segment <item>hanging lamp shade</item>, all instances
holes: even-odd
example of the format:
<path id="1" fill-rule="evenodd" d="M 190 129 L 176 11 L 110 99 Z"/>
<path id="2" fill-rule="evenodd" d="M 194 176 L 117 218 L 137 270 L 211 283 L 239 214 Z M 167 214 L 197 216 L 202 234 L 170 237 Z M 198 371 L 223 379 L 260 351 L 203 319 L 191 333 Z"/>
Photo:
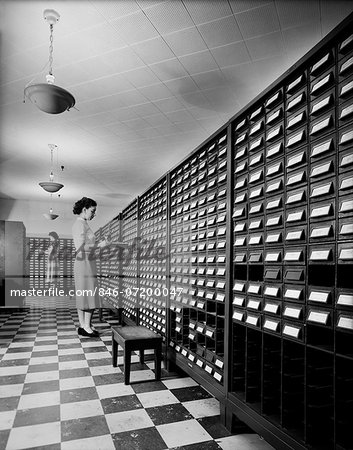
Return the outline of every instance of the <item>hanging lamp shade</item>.
<path id="1" fill-rule="evenodd" d="M 54 10 L 48 9 L 43 12 L 44 19 L 48 22 L 50 29 L 49 63 L 49 72 L 46 77 L 47 83 L 31 84 L 29 83 L 24 90 L 24 99 L 28 98 L 33 103 L 42 111 L 51 114 L 59 114 L 72 108 L 75 104 L 75 99 L 71 93 L 64 89 L 54 84 L 55 79 L 52 68 L 53 58 L 53 26 L 59 21 L 60 15 Z"/>
<path id="2" fill-rule="evenodd" d="M 51 207 L 49 213 L 44 213 L 43 216 L 48 220 L 54 220 L 58 217 L 59 217 L 58 215 L 53 213 L 52 211 L 53 211 Z"/>
<path id="3" fill-rule="evenodd" d="M 58 151 L 58 146 L 54 144 L 48 144 L 48 146 L 50 150 L 50 158 L 51 164 L 49 177 L 49 181 L 45 181 L 37 183 L 45 190 L 45 191 L 51 193 L 55 193 L 57 192 L 64 187 L 64 185 L 60 183 L 54 181 L 54 171 L 53 158 L 53 154 L 54 150 Z"/>
<path id="4" fill-rule="evenodd" d="M 48 84 L 42 83 L 40 84 L 30 85 L 26 87 L 24 92 L 26 97 L 33 103 L 42 111 L 51 114 L 59 114 L 63 112 L 71 109 L 75 104 L 75 100 L 73 96 L 66 90 L 60 87 L 53 84 Z"/>
<path id="5" fill-rule="evenodd" d="M 39 185 L 47 192 L 51 193 L 55 193 L 59 191 L 60 189 L 64 187 L 64 185 L 60 183 L 57 183 L 53 181 L 49 181 L 47 182 L 40 182 Z"/>

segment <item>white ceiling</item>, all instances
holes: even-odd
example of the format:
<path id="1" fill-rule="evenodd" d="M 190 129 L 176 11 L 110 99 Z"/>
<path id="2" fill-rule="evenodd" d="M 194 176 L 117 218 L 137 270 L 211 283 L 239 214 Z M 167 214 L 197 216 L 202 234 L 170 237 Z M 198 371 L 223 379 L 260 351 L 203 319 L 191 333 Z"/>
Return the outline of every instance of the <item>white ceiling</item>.
<path id="1" fill-rule="evenodd" d="M 48 144 L 58 145 L 59 163 L 66 167 L 58 180 L 65 184 L 60 200 L 73 202 L 84 195 L 95 198 L 100 205 L 111 205 L 119 211 L 181 160 L 294 63 L 353 10 L 353 2 L 337 0 L 126 0 L 114 1 L 62 0 L 34 1 L 2 0 L 0 5 L 1 35 L 1 86 L 0 91 L 1 175 L 0 196 L 4 198 L 39 200 L 49 198 L 37 183 L 48 179 L 50 156 Z M 45 8 L 57 9 L 61 17 L 54 29 L 54 58 L 53 71 L 58 85 L 68 90 L 75 96 L 77 109 L 56 116 L 43 113 L 27 100 L 23 104 L 23 89 L 29 81 L 45 82 L 49 50 L 49 27 L 42 17 Z"/>

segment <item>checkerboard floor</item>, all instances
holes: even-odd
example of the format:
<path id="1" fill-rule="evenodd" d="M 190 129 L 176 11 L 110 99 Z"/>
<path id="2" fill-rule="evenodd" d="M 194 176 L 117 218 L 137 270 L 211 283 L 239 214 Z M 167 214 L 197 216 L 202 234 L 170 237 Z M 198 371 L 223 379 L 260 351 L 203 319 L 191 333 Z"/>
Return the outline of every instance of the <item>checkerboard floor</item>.
<path id="1" fill-rule="evenodd" d="M 84 449 L 89 450 L 131 449 L 148 450 L 178 449 L 193 450 L 222 450 L 272 449 L 267 443 L 255 434 L 232 435 L 221 425 L 219 402 L 191 378 L 162 370 L 162 381 L 154 381 L 154 363 L 148 361 L 141 367 L 136 354 L 132 360 L 131 385 L 124 386 L 122 368 L 122 353 L 118 354 L 118 368 L 113 368 L 111 362 L 111 340 L 110 327 L 115 324 L 114 318 L 105 312 L 103 322 L 99 322 L 96 314 L 94 322 L 101 335 L 95 339 L 77 336 L 78 320 L 76 310 L 65 307 L 48 309 L 33 307 L 10 313 L 0 312 L 0 449 L 9 450 L 29 449 L 66 450 Z"/>

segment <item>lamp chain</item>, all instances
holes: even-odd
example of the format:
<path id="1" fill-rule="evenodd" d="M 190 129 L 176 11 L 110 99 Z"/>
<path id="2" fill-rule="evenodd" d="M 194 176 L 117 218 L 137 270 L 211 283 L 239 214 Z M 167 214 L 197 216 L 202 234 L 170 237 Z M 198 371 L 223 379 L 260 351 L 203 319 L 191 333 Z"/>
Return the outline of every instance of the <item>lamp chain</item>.
<path id="1" fill-rule="evenodd" d="M 50 24 L 50 38 L 49 55 L 49 74 L 52 75 L 52 71 L 53 55 L 53 24 Z"/>

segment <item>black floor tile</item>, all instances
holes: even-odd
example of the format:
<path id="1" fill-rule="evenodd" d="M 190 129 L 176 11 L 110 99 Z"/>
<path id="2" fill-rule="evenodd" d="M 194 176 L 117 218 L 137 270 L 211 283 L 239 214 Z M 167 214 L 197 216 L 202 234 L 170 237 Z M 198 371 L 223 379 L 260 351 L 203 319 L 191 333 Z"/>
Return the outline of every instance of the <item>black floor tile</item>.
<path id="1" fill-rule="evenodd" d="M 83 348 L 85 354 L 86 353 L 95 353 L 106 352 L 107 350 L 108 349 L 104 346 L 95 346 L 91 347 L 87 347 Z"/>
<path id="2" fill-rule="evenodd" d="M 89 368 L 79 368 L 77 369 L 60 370 L 59 373 L 59 378 L 62 379 L 72 378 L 90 376 L 91 374 Z"/>
<path id="3" fill-rule="evenodd" d="M 52 422 L 60 421 L 60 405 L 52 405 L 54 406 L 41 407 L 22 410 L 18 410 L 15 417 L 14 423 L 14 427 L 31 426 L 29 425 L 42 424 Z"/>
<path id="4" fill-rule="evenodd" d="M 120 373 L 112 373 L 114 374 L 109 374 L 99 375 L 93 376 L 94 382 L 96 386 L 104 385 L 109 384 L 120 383 L 124 382 L 124 374 Z"/>
<path id="5" fill-rule="evenodd" d="M 9 397 L 1 398 L 0 401 L 0 412 L 11 411 L 16 410 L 20 399 L 19 395 L 14 397 Z"/>
<path id="6" fill-rule="evenodd" d="M 93 417 L 85 418 L 63 421 L 61 423 L 61 435 L 62 441 L 67 441 L 76 439 L 80 439 L 109 434 L 110 432 L 104 416 L 97 416 Z"/>
<path id="7" fill-rule="evenodd" d="M 171 391 L 177 398 L 180 402 L 184 402 L 203 399 L 213 397 L 207 391 L 200 386 L 190 386 L 192 387 L 179 388 L 175 389 L 171 389 Z"/>
<path id="8" fill-rule="evenodd" d="M 101 402 L 103 409 L 104 413 L 107 414 L 126 411 L 143 408 L 139 400 L 136 395 L 128 395 L 126 396 L 122 396 L 110 398 L 102 399 Z"/>
<path id="9" fill-rule="evenodd" d="M 20 384 L 23 384 L 25 380 L 26 376 L 26 374 L 21 374 L 17 375 L 12 375 L 4 376 L 0 376 L 0 385 Z"/>
<path id="10" fill-rule="evenodd" d="M 192 444 L 184 446 L 176 447 L 170 450 L 221 450 L 221 448 L 216 442 L 212 440 L 213 441 L 209 441 L 198 443 Z"/>
<path id="11" fill-rule="evenodd" d="M 37 341 L 36 340 L 34 344 L 35 350 L 36 351 L 40 351 L 40 348 L 42 346 L 52 345 L 56 345 L 57 343 L 57 339 L 53 340 Z M 37 348 L 38 346 L 39 348 Z M 60 348 L 59 346 L 58 348 Z"/>
<path id="12" fill-rule="evenodd" d="M 48 351 L 33 351 L 31 357 L 34 358 L 39 357 L 43 357 L 58 356 L 58 350 L 52 350 Z"/>
<path id="13" fill-rule="evenodd" d="M 36 382 L 24 384 L 22 395 L 26 395 L 31 394 L 47 392 L 57 391 L 60 389 L 59 384 L 59 380 L 49 380 L 51 381 L 46 381 Z"/>
<path id="14" fill-rule="evenodd" d="M 59 367 L 58 363 L 50 363 L 48 364 L 38 364 L 30 365 L 28 368 L 28 373 L 46 372 L 49 371 L 55 371 L 59 369 Z"/>
<path id="15" fill-rule="evenodd" d="M 2 360 L 0 363 L 0 367 L 12 367 L 17 366 L 28 365 L 30 360 L 31 359 L 15 359 L 13 360 Z"/>
<path id="16" fill-rule="evenodd" d="M 137 383 L 135 383 L 131 384 L 131 386 L 137 395 L 138 394 L 148 392 L 164 390 L 168 389 L 167 388 L 161 381 L 156 381 L 146 380 L 148 381 Z"/>
<path id="17" fill-rule="evenodd" d="M 192 419 L 193 417 L 182 404 L 177 403 L 175 404 L 166 405 L 150 408 L 146 408 L 146 410 L 154 424 L 159 425 L 165 424 Z"/>
<path id="18" fill-rule="evenodd" d="M 81 344 L 79 341 L 78 343 L 64 344 L 60 343 L 59 345 L 58 343 L 58 349 L 61 350 L 69 349 L 82 348 Z M 57 341 L 54 342 L 57 343 Z"/>
<path id="19" fill-rule="evenodd" d="M 167 448 L 167 446 L 161 436 L 155 428 L 146 428 L 142 429 L 119 433 L 112 434 L 112 438 L 114 442 L 115 448 L 118 450 L 163 450 Z"/>
<path id="20" fill-rule="evenodd" d="M 96 359 L 88 360 L 87 362 L 89 367 L 94 367 L 110 365 L 111 367 L 112 363 L 112 358 L 99 358 L 101 359 Z"/>
<path id="21" fill-rule="evenodd" d="M 97 391 L 95 387 L 87 387 L 83 388 L 73 389 L 62 391 L 60 393 L 60 403 L 62 404 L 75 402 L 93 400 L 98 399 L 98 396 Z"/>
<path id="22" fill-rule="evenodd" d="M 213 416 L 209 417 L 206 417 L 198 419 L 197 420 L 210 435 L 213 439 L 217 439 L 225 437 L 232 435 L 231 434 L 227 429 L 226 427 L 222 425 L 220 416 Z"/>
<path id="23" fill-rule="evenodd" d="M 0 430 L 0 449 L 5 449 L 7 444 L 10 432 L 10 430 Z"/>
<path id="24" fill-rule="evenodd" d="M 79 354 L 65 355 L 60 355 L 59 358 L 59 362 L 65 362 L 72 361 L 85 360 L 85 355 L 82 353 L 77 353 Z"/>
<path id="25" fill-rule="evenodd" d="M 32 352 L 32 347 L 18 347 L 14 348 L 8 348 L 7 352 L 8 354 L 17 353 L 25 353 Z"/>

